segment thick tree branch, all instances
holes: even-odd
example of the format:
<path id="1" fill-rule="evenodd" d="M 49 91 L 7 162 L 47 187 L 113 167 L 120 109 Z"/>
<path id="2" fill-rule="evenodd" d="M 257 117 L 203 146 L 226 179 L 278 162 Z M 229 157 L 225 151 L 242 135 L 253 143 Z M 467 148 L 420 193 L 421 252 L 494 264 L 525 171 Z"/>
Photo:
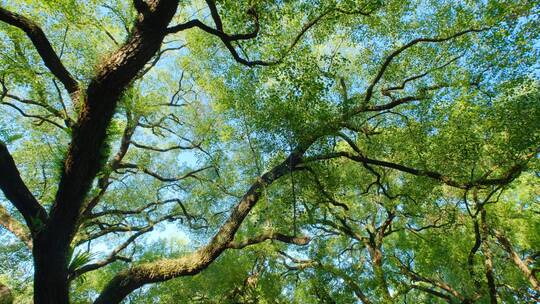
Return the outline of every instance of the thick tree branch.
<path id="1" fill-rule="evenodd" d="M 481 219 L 481 236 L 483 241 L 482 244 L 482 250 L 484 257 L 485 274 L 488 285 L 488 289 L 490 298 L 490 304 L 497 304 L 497 293 L 493 262 L 493 255 L 489 246 L 488 240 L 490 227 L 487 221 L 487 213 L 486 209 L 482 206 L 480 211 Z"/>
<path id="2" fill-rule="evenodd" d="M 514 179 L 520 174 L 524 167 L 524 163 L 518 163 L 511 167 L 498 178 L 489 179 L 484 177 L 470 182 L 461 182 L 435 171 L 423 170 L 414 168 L 399 164 L 381 160 L 372 159 L 362 155 L 340 150 L 339 152 L 329 153 L 329 154 L 306 158 L 306 162 L 343 157 L 360 163 L 367 164 L 394 169 L 400 171 L 414 175 L 428 177 L 439 181 L 450 186 L 462 189 L 468 189 L 481 186 L 506 185 Z M 523 162 L 529 160 L 534 154 L 528 154 L 523 158 Z"/>
<path id="3" fill-rule="evenodd" d="M 257 11 L 253 8 L 248 9 L 248 14 L 252 16 L 254 20 L 254 28 L 252 32 L 244 34 L 228 34 L 224 32 L 222 21 L 214 0 L 206 0 L 209 9 L 216 28 L 212 28 L 201 21 L 197 19 L 191 20 L 181 24 L 176 25 L 167 29 L 168 33 L 174 33 L 193 28 L 198 28 L 221 39 L 221 40 L 236 61 L 244 65 L 252 67 L 255 66 L 269 66 L 278 64 L 282 62 L 288 53 L 292 51 L 306 33 L 328 15 L 335 12 L 343 14 L 352 15 L 356 14 L 359 15 L 368 16 L 372 11 L 367 12 L 362 10 L 352 11 L 348 11 L 338 8 L 334 8 L 328 9 L 306 23 L 295 37 L 279 58 L 270 61 L 256 60 L 248 60 L 241 57 L 232 43 L 236 41 L 256 38 L 258 34 L 260 26 Z"/>
<path id="4" fill-rule="evenodd" d="M 84 206 L 86 196 L 98 172 L 103 168 L 104 162 L 105 141 L 107 136 L 107 129 L 113 116 L 120 97 L 145 66 L 159 50 L 166 34 L 165 30 L 175 14 L 179 3 L 171 0 L 142 1 L 148 5 L 148 10 L 138 14 L 128 39 L 124 45 L 114 52 L 96 67 L 96 73 L 92 78 L 85 92 L 71 95 L 79 109 L 77 121 L 72 129 L 72 137 L 63 162 L 57 193 L 51 208 L 49 221 L 40 237 L 34 239 L 34 264 L 35 268 L 34 283 L 34 298 L 36 302 L 45 301 L 63 303 L 69 303 L 68 260 L 71 242 L 75 236 Z"/>
<path id="5" fill-rule="evenodd" d="M 427 283 L 435 287 L 442 289 L 461 301 L 463 301 L 466 299 L 463 295 L 448 284 L 442 281 L 422 276 L 422 275 L 414 271 L 407 266 L 398 259 L 400 264 L 400 268 L 403 273 L 409 277 L 414 281 Z"/>
<path id="6" fill-rule="evenodd" d="M 299 237 L 291 236 L 279 233 L 271 232 L 266 232 L 255 237 L 251 238 L 238 242 L 233 241 L 226 245 L 227 248 L 232 249 L 241 249 L 251 245 L 261 243 L 267 240 L 276 240 L 284 243 L 293 244 L 301 246 L 307 245 L 310 241 L 309 237 Z"/>
<path id="7" fill-rule="evenodd" d="M 525 262 L 521 259 L 520 255 L 516 252 L 510 241 L 502 232 L 493 229 L 493 234 L 497 239 L 499 243 L 508 254 L 512 261 L 523 274 L 527 279 L 531 285 L 531 286 L 535 291 L 540 292 L 540 282 L 538 279 Z"/>
<path id="8" fill-rule="evenodd" d="M 481 284 L 477 277 L 476 273 L 475 275 L 474 259 L 477 252 L 479 250 L 483 240 L 482 239 L 480 232 L 479 224 L 477 219 L 475 216 L 473 219 L 473 224 L 475 235 L 475 242 L 473 246 L 469 252 L 467 259 L 467 266 L 470 277 L 473 281 L 477 289 L 481 289 Z"/>
<path id="9" fill-rule="evenodd" d="M 21 15 L 7 10 L 7 9 L 0 7 L 0 20 L 11 25 L 23 30 L 30 39 L 47 67 L 52 73 L 56 77 L 60 80 L 69 93 L 75 93 L 79 88 L 77 82 L 64 66 L 43 31 L 35 22 Z"/>
<path id="10" fill-rule="evenodd" d="M 123 92 L 146 64 L 158 51 L 165 35 L 165 29 L 175 13 L 178 3 L 174 1 L 152 1 L 149 5 L 150 12 L 138 16 L 129 39 L 124 45 L 101 64 L 97 73 L 89 84 L 85 96 L 80 96 L 81 110 L 77 121 L 73 129 L 72 141 L 67 152 L 56 198 L 51 210 L 51 218 L 60 236 L 64 237 L 63 243 L 68 244 L 74 234 L 74 230 L 84 198 L 103 162 L 100 154 L 106 137 L 106 131 L 115 109 L 118 100 Z"/>
<path id="11" fill-rule="evenodd" d="M 0 140 L 0 173 L 0 188 L 3 192 L 5 196 L 17 209 L 23 216 L 27 225 L 34 236 L 39 232 L 47 221 L 47 214 L 45 210 L 34 197 L 21 178 L 15 163 L 4 143 Z"/>
<path id="12" fill-rule="evenodd" d="M 188 150 L 197 149 L 201 146 L 199 145 L 191 145 L 187 146 L 179 145 L 171 146 L 163 148 L 159 147 L 149 146 L 145 145 L 132 141 L 131 140 L 131 144 L 135 147 L 142 149 L 154 151 L 159 152 L 166 152 L 174 150 Z"/>
<path id="13" fill-rule="evenodd" d="M 288 158 L 268 172 L 259 177 L 244 195 L 232 211 L 229 217 L 207 245 L 188 255 L 177 259 L 166 259 L 140 265 L 117 274 L 107 285 L 95 302 L 97 304 L 112 304 L 119 303 L 126 296 L 134 290 L 148 283 L 161 282 L 182 276 L 195 275 L 204 269 L 225 251 L 233 240 L 236 233 L 242 223 L 261 196 L 265 188 L 281 177 L 295 170 L 301 162 L 301 157 L 312 142 L 308 144 L 301 146 L 294 151 Z"/>
<path id="14" fill-rule="evenodd" d="M 32 238 L 28 229 L 28 228 L 21 223 L 16 219 L 12 217 L 9 213 L 4 207 L 0 205 L 0 226 L 2 226 L 9 231 L 25 244 L 30 249 L 32 249 Z"/>

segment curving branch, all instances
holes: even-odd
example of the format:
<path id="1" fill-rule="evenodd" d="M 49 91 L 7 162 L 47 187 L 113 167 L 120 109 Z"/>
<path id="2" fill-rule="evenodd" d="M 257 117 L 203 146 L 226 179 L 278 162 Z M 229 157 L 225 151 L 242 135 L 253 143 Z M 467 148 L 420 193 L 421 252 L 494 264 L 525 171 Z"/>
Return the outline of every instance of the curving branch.
<path id="1" fill-rule="evenodd" d="M 399 267 L 402 273 L 409 277 L 413 282 L 421 282 L 429 284 L 444 291 L 450 295 L 454 298 L 464 303 L 468 303 L 467 301 L 468 299 L 462 294 L 447 283 L 440 280 L 426 277 L 415 271 L 411 269 L 411 267 L 402 262 L 400 259 L 396 258 L 399 263 Z M 473 298 L 478 298 L 479 296 L 477 293 Z M 432 295 L 434 293 L 428 292 Z M 418 289 L 424 291 L 426 290 L 420 289 Z M 415 285 L 412 286 L 414 289 Z"/>
<path id="2" fill-rule="evenodd" d="M 142 264 L 120 272 L 109 282 L 94 303 L 99 304 L 107 303 L 112 304 L 121 302 L 128 294 L 146 284 L 165 281 L 182 276 L 195 275 L 207 267 L 227 249 L 244 220 L 262 195 L 265 188 L 281 177 L 297 169 L 301 161 L 301 157 L 312 142 L 312 140 L 294 150 L 285 160 L 268 172 L 259 177 L 252 185 L 235 207 L 229 216 L 208 244 L 192 253 L 177 259 L 164 259 L 149 263 Z"/>
<path id="3" fill-rule="evenodd" d="M 487 222 L 487 212 L 485 208 L 482 208 L 481 213 L 481 220 L 482 222 L 481 227 L 482 241 L 483 239 L 482 247 L 482 251 L 484 255 L 485 276 L 488 284 L 488 288 L 490 299 L 490 304 L 497 304 L 497 296 L 496 280 L 494 272 L 493 261 L 493 253 L 492 253 L 488 243 L 488 236 L 490 228 Z"/>
<path id="4" fill-rule="evenodd" d="M 240 56 L 238 52 L 232 43 L 236 41 L 252 39 L 257 37 L 260 27 L 258 15 L 254 8 L 250 8 L 247 12 L 254 20 L 254 28 L 251 32 L 242 34 L 227 34 L 223 28 L 223 24 L 214 0 L 205 0 L 209 9 L 216 28 L 210 27 L 198 19 L 194 19 L 168 28 L 167 31 L 170 34 L 193 28 L 198 28 L 219 38 L 237 62 L 250 67 L 257 66 L 269 66 L 278 64 L 283 62 L 288 53 L 292 51 L 306 33 L 323 19 L 332 13 L 339 13 L 349 15 L 359 15 L 368 16 L 375 10 L 365 11 L 361 9 L 353 11 L 349 11 L 336 7 L 331 8 L 326 10 L 305 24 L 279 58 L 270 61 L 256 60 L 248 60 Z"/>
<path id="5" fill-rule="evenodd" d="M 313 169 L 309 167 L 306 167 L 307 172 L 309 172 L 313 178 L 315 185 L 317 188 L 321 193 L 328 201 L 328 202 L 334 206 L 343 208 L 343 210 L 348 211 L 349 207 L 344 203 L 340 202 L 334 198 L 332 194 L 325 189 L 323 183 L 322 183 Z"/>
<path id="6" fill-rule="evenodd" d="M 19 113 L 21 116 L 34 119 L 35 121 L 35 125 L 41 125 L 44 123 L 48 123 L 64 131 L 67 131 L 66 128 L 58 123 L 51 119 L 46 116 L 33 114 L 30 114 L 26 112 L 18 106 L 12 103 L 11 103 L 4 101 L 0 101 L 0 104 L 10 107 Z"/>
<path id="7" fill-rule="evenodd" d="M 276 63 L 273 62 L 268 62 L 260 60 L 250 61 L 243 58 L 239 55 L 232 43 L 235 41 L 251 39 L 257 37 L 259 30 L 259 22 L 258 15 L 255 9 L 250 9 L 247 13 L 253 17 L 255 26 L 252 32 L 244 34 L 233 34 L 231 35 L 224 32 L 221 19 L 218 12 L 214 1 L 208 0 L 207 3 L 214 21 L 216 28 L 212 28 L 201 21 L 197 19 L 191 20 L 184 23 L 173 26 L 166 30 L 170 34 L 193 28 L 198 28 L 219 38 L 230 52 L 234 59 L 240 63 L 249 66 L 268 66 Z"/>
<path id="8" fill-rule="evenodd" d="M 167 177 L 163 176 L 158 173 L 151 170 L 132 163 L 121 163 L 118 165 L 118 169 L 135 169 L 140 170 L 144 173 L 155 178 L 156 179 L 163 182 L 174 182 L 178 181 L 183 180 L 190 177 L 193 178 L 197 178 L 196 174 L 203 171 L 214 167 L 212 166 L 207 166 L 191 171 L 180 176 L 174 177 Z"/>
<path id="9" fill-rule="evenodd" d="M 69 280 L 75 279 L 88 272 L 93 271 L 99 269 L 119 260 L 127 260 L 124 258 L 118 255 L 131 244 L 136 241 L 136 239 L 145 234 L 153 230 L 155 224 L 146 227 L 139 230 L 119 245 L 105 258 L 97 262 L 85 265 L 79 268 L 74 270 L 69 276 Z"/>
<path id="10" fill-rule="evenodd" d="M 240 249 L 256 244 L 261 243 L 267 240 L 276 240 L 285 243 L 301 246 L 307 245 L 310 241 L 310 238 L 305 236 L 303 237 L 296 237 L 274 232 L 265 232 L 255 237 L 251 238 L 238 242 L 232 241 L 226 245 L 227 248 L 232 249 Z"/>
<path id="11" fill-rule="evenodd" d="M 451 296 L 442 292 L 436 290 L 425 286 L 414 284 L 410 284 L 409 287 L 429 294 L 442 299 L 451 304 L 454 302 Z"/>
<path id="12" fill-rule="evenodd" d="M 403 90 L 408 83 L 422 78 L 437 70 L 443 69 L 463 57 L 463 55 L 459 55 L 451 59 L 443 64 L 436 67 L 434 67 L 420 74 L 409 77 L 402 81 L 401 84 L 381 89 L 381 91 L 385 96 L 389 91 Z"/>
<path id="13" fill-rule="evenodd" d="M 1 21 L 18 28 L 25 32 L 25 33 L 32 42 L 37 51 L 41 57 L 45 65 L 52 73 L 64 86 L 69 93 L 76 93 L 79 89 L 78 84 L 75 79 L 64 66 L 41 28 L 34 22 L 28 18 L 19 14 L 10 11 L 0 6 L 0 21 Z"/>
<path id="14" fill-rule="evenodd" d="M 535 155 L 534 152 L 527 155 L 521 160 L 523 162 L 515 164 L 511 167 L 498 178 L 492 178 L 482 177 L 476 180 L 465 182 L 461 182 L 454 179 L 449 176 L 434 171 L 418 169 L 406 166 L 401 164 L 369 158 L 359 153 L 357 154 L 345 151 L 340 151 L 331 153 L 325 155 L 313 156 L 305 159 L 306 162 L 339 158 L 346 158 L 359 163 L 378 166 L 392 169 L 418 176 L 422 176 L 434 179 L 450 186 L 462 189 L 470 189 L 475 187 L 486 186 L 506 185 L 517 177 L 525 167 L 525 163 Z"/>
<path id="15" fill-rule="evenodd" d="M 476 33 L 481 32 L 487 30 L 487 28 L 482 28 L 480 29 L 469 29 L 461 31 L 446 37 L 435 37 L 437 38 L 423 37 L 414 39 L 397 49 L 390 53 L 385 59 L 376 75 L 367 88 L 362 107 L 366 105 L 370 101 L 373 94 L 373 90 L 383 76 L 385 72 L 395 58 L 408 49 L 420 43 L 436 43 L 445 42 L 459 37 L 471 33 Z"/>
<path id="16" fill-rule="evenodd" d="M 64 226 L 57 232 L 61 235 L 68 233 L 66 243 L 73 235 L 73 231 L 82 207 L 84 198 L 92 182 L 102 165 L 101 157 L 97 151 L 101 151 L 106 135 L 106 130 L 113 115 L 118 100 L 121 94 L 159 50 L 165 36 L 164 30 L 175 14 L 178 3 L 174 1 L 154 1 L 147 3 L 149 11 L 138 17 L 128 41 L 101 64 L 96 74 L 90 82 L 83 100 L 80 100 L 81 106 L 81 111 L 73 131 L 72 139 L 64 161 L 64 166 L 55 201 L 51 209 L 51 217 L 58 226 Z"/>
<path id="17" fill-rule="evenodd" d="M 0 79 L 1 92 L 0 95 L 0 103 L 15 109 L 18 112 L 25 117 L 33 118 L 39 121 L 38 124 L 45 122 L 49 123 L 65 131 L 67 130 L 62 126 L 53 120 L 47 117 L 54 117 L 62 120 L 67 128 L 70 128 L 74 123 L 70 117 L 68 116 L 66 111 L 62 112 L 53 107 L 53 106 L 30 99 L 23 98 L 9 93 L 5 83 L 5 79 Z M 39 115 L 29 114 L 25 112 L 19 107 L 14 104 L 4 101 L 5 98 L 7 98 L 22 104 L 27 105 L 36 106 L 46 110 L 49 114 L 45 116 Z M 59 95 L 61 99 L 61 94 L 59 94 Z"/>
<path id="18" fill-rule="evenodd" d="M 284 260 L 284 265 L 287 269 L 292 270 L 303 270 L 309 268 L 319 268 L 330 273 L 339 278 L 343 280 L 346 284 L 353 292 L 360 301 L 364 304 L 371 304 L 373 303 L 369 298 L 362 290 L 362 288 L 357 281 L 357 280 L 349 275 L 343 270 L 328 264 L 324 264 L 319 261 L 315 260 L 304 260 L 296 258 L 282 251 L 278 251 L 279 254 L 285 258 L 292 261 L 295 264 L 289 265 Z"/>
<path id="19" fill-rule="evenodd" d="M 177 145 L 161 148 L 162 147 L 157 147 L 145 145 L 138 143 L 134 141 L 131 141 L 131 144 L 135 147 L 141 149 L 149 150 L 157 152 L 168 152 L 174 150 L 187 150 L 198 149 L 200 148 L 200 144 L 194 144 L 187 146 L 181 145 Z"/>
<path id="20" fill-rule="evenodd" d="M 163 222 L 168 221 L 174 221 L 178 219 L 182 216 L 185 216 L 189 218 L 194 216 L 187 214 L 183 209 L 181 213 L 176 213 L 168 214 L 164 216 L 154 219 L 146 218 L 147 222 L 143 225 L 138 226 L 134 226 L 120 222 L 121 223 L 110 223 L 94 219 L 93 221 L 85 223 L 85 228 L 90 228 L 97 227 L 98 231 L 92 234 L 89 234 L 73 242 L 78 246 L 85 243 L 105 236 L 112 233 L 116 234 L 119 233 L 125 233 L 145 231 L 147 232 L 156 225 Z"/>

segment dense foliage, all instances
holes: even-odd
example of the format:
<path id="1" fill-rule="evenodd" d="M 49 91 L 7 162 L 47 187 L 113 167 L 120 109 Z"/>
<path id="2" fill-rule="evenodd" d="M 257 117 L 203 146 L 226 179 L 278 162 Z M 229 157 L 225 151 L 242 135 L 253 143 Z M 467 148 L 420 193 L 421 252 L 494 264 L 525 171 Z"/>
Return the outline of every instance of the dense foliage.
<path id="1" fill-rule="evenodd" d="M 540 2 L 533 0 L 297 0 L 293 1 L 227 0 L 219 1 L 129 0 L 1 0 L 0 5 L 0 283 L 0 303 L 432 303 L 539 303 L 540 295 Z"/>

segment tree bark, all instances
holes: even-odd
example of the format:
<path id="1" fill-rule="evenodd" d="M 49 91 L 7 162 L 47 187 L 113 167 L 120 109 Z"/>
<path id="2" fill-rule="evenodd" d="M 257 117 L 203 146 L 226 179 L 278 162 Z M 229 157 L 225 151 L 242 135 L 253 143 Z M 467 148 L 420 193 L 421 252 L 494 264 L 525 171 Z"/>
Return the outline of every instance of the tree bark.
<path id="1" fill-rule="evenodd" d="M 0 304 L 12 304 L 14 299 L 10 289 L 6 286 L 0 283 Z"/>
<path id="2" fill-rule="evenodd" d="M 540 282 L 535 275 L 528 266 L 521 258 L 517 252 L 514 249 L 508 238 L 505 235 L 498 231 L 495 231 L 495 236 L 504 249 L 508 254 L 513 263 L 514 263 L 527 279 L 531 285 L 531 286 L 535 291 L 540 292 Z"/>
<path id="3" fill-rule="evenodd" d="M 166 281 L 177 277 L 194 275 L 205 269 L 229 247 L 242 223 L 261 196 L 264 188 L 268 186 L 281 177 L 297 170 L 296 166 L 302 162 L 301 158 L 307 148 L 311 145 L 312 141 L 297 148 L 288 158 L 268 172 L 259 177 L 244 195 L 233 210 L 229 217 L 207 245 L 188 255 L 175 259 L 164 259 L 139 265 L 118 273 L 106 286 L 94 304 L 114 304 L 119 303 L 130 293 L 146 284 Z"/>
<path id="4" fill-rule="evenodd" d="M 9 231 L 14 235 L 20 240 L 25 243 L 27 247 L 31 249 L 33 247 L 31 235 L 27 227 L 17 220 L 11 216 L 7 210 L 2 206 L 0 204 L 0 226 L 2 226 Z"/>
<path id="5" fill-rule="evenodd" d="M 483 240 L 482 245 L 482 249 L 484 256 L 484 262 L 489 293 L 490 299 L 490 304 L 497 304 L 497 294 L 495 278 L 494 274 L 493 267 L 492 253 L 489 247 L 489 243 L 487 239 L 489 234 L 489 229 L 487 221 L 487 211 L 483 207 L 481 211 L 482 231 L 482 238 Z"/>
<path id="6" fill-rule="evenodd" d="M 100 65 L 100 68 L 84 93 L 80 92 L 72 94 L 75 102 L 82 106 L 76 123 L 73 127 L 72 139 L 66 156 L 57 194 L 50 212 L 50 218 L 45 228 L 36 236 L 33 249 L 35 267 L 34 286 L 34 300 L 36 304 L 68 304 L 69 300 L 68 260 L 71 242 L 77 230 L 85 197 L 96 175 L 104 164 L 102 153 L 106 138 L 106 132 L 122 93 L 157 52 L 161 45 L 166 34 L 166 29 L 177 9 L 178 1 L 170 0 L 144 1 L 144 7 L 140 9 L 132 32 L 128 41 Z"/>

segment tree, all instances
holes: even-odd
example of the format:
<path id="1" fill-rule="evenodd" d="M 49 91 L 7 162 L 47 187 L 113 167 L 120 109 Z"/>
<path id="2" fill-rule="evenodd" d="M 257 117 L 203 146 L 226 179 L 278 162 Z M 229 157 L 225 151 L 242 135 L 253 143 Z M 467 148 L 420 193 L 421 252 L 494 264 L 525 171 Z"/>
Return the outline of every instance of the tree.
<path id="1" fill-rule="evenodd" d="M 451 1 L 200 1 L 148 0 L 120 1 L 51 1 L 44 3 L 29 0 L 4 3 L 0 7 L 0 30 L 3 39 L 0 110 L 0 186 L 5 198 L 0 207 L 0 224 L 24 245 L 13 264 L 28 263 L 31 250 L 33 279 L 31 294 L 35 303 L 108 303 L 157 301 L 168 302 L 349 302 L 380 303 L 438 301 L 453 303 L 535 301 L 540 293 L 536 261 L 540 249 L 537 169 L 540 137 L 540 93 L 538 83 L 538 1 L 495 1 L 455 3 Z M 164 244 L 153 230 L 165 227 L 187 238 Z M 14 268 L 6 270 L 8 286 L 16 278 Z M 16 253 L 12 246 L 1 253 L 3 257 Z M 11 292 L 24 298 L 23 287 Z M 214 280 L 210 287 L 200 280 Z"/>

